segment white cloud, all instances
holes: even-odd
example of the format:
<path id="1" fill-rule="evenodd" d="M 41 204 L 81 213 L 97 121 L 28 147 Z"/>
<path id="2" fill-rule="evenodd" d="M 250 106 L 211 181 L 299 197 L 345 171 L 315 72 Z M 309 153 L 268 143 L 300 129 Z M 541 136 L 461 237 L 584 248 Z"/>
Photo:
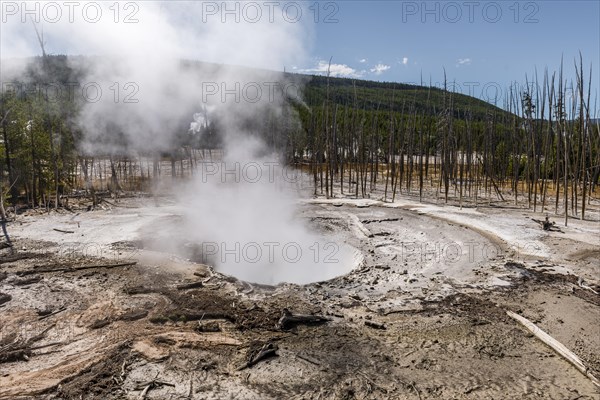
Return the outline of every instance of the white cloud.
<path id="1" fill-rule="evenodd" d="M 402 62 L 403 65 L 407 65 L 408 63 L 408 57 L 403 57 Z"/>
<path id="2" fill-rule="evenodd" d="M 457 67 L 463 65 L 470 65 L 472 61 L 470 58 L 466 58 L 462 59 L 458 59 L 457 62 Z"/>
<path id="3" fill-rule="evenodd" d="M 361 59 L 358 61 L 361 63 L 366 63 L 367 61 L 367 59 L 365 58 Z"/>
<path id="4" fill-rule="evenodd" d="M 376 75 L 380 75 L 391 68 L 391 66 L 383 64 L 380 63 L 380 64 L 375 65 L 374 67 L 369 70 Z"/>
<path id="5" fill-rule="evenodd" d="M 299 70 L 299 72 L 313 74 L 319 74 L 326 75 L 329 68 L 330 76 L 335 77 L 339 77 L 356 78 L 360 77 L 364 75 L 364 71 L 359 71 L 345 64 L 336 64 L 332 63 L 330 66 L 328 61 L 320 60 L 314 68 L 305 69 Z"/>

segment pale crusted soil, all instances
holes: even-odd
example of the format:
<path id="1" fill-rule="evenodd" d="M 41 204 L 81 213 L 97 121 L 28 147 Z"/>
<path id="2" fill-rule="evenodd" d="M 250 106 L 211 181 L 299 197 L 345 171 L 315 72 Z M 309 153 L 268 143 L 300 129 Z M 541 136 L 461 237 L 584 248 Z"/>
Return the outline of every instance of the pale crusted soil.
<path id="1" fill-rule="evenodd" d="M 0 307 L 0 399 L 138 399 L 282 399 L 456 399 L 595 399 L 600 393 L 590 380 L 505 314 L 507 309 L 525 316 L 581 357 L 595 375 L 600 376 L 600 296 L 580 286 L 582 276 L 597 292 L 599 250 L 590 234 L 598 231 L 598 223 L 577 220 L 561 234 L 544 232 L 520 210 L 465 209 L 399 204 L 395 207 L 367 203 L 312 201 L 301 208 L 300 215 L 322 232 L 331 232 L 363 254 L 362 264 L 340 278 L 302 286 L 287 284 L 270 287 L 242 282 L 186 259 L 189 254 L 160 254 L 137 235 L 149 221 L 135 219 L 135 224 L 125 215 L 147 216 L 148 206 L 134 201 L 112 210 L 82 212 L 73 224 L 73 213 L 30 216 L 12 224 L 16 253 L 3 249 L 0 258 L 0 291 L 9 297 Z M 294 314 L 326 317 L 322 323 L 278 325 L 286 310 Z M 64 250 L 82 234 L 96 237 L 97 253 Z M 275 349 L 274 355 L 245 366 L 260 349 Z M 157 208 L 153 214 L 167 218 L 170 210 Z M 75 234 L 55 232 L 53 228 L 71 227 Z M 138 264 L 117 266 L 133 260 Z"/>

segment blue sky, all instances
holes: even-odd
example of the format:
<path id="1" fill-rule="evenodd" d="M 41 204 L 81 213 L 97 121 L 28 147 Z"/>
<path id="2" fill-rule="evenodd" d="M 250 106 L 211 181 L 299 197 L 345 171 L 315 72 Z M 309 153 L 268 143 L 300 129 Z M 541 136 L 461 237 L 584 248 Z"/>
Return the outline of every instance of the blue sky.
<path id="1" fill-rule="evenodd" d="M 587 69 L 592 62 L 594 70 L 594 87 L 597 93 L 600 65 L 600 1 L 537 1 L 457 2 L 367 1 L 339 1 L 335 17 L 338 23 L 315 23 L 316 39 L 311 50 L 314 63 L 334 57 L 332 63 L 346 66 L 352 70 L 337 67 L 346 74 L 382 81 L 419 82 L 422 75 L 424 81 L 442 83 L 444 67 L 449 80 L 455 80 L 462 90 L 481 96 L 484 86 L 489 93 L 483 97 L 491 97 L 498 86 L 505 87 L 514 81 L 525 82 L 525 74 L 533 75 L 536 67 L 541 76 L 545 67 L 553 71 L 558 69 L 563 55 L 567 74 L 572 75 L 574 58 L 581 52 Z M 314 65 L 306 69 L 317 70 Z"/>

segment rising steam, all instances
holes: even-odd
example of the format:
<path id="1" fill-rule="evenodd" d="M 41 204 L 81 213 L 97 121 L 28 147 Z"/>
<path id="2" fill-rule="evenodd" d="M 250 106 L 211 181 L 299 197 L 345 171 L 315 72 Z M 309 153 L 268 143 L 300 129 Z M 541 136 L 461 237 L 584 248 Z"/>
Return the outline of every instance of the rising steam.
<path id="1" fill-rule="evenodd" d="M 82 71 L 86 100 L 76 121 L 85 135 L 81 150 L 90 155 L 124 154 L 137 155 L 170 150 L 177 136 L 189 129 L 200 135 L 208 119 L 218 119 L 224 134 L 223 157 L 203 166 L 204 172 L 175 194 L 184 211 L 183 222 L 175 227 L 183 238 L 201 245 L 206 260 L 224 272 L 255 282 L 274 283 L 286 281 L 303 283 L 337 276 L 341 266 L 350 262 L 341 251 L 314 234 L 297 218 L 295 197 L 290 190 L 290 182 L 281 179 L 283 169 L 277 154 L 273 154 L 255 135 L 256 131 L 268 129 L 267 119 L 285 113 L 288 120 L 293 113 L 285 99 L 298 95 L 298 88 L 286 81 L 281 71 L 283 67 L 300 64 L 306 54 L 306 38 L 311 36 L 311 27 L 305 20 L 290 22 L 275 11 L 274 18 L 262 18 L 258 21 L 229 20 L 224 23 L 219 15 L 206 17 L 206 2 L 137 2 L 133 23 L 124 23 L 122 14 L 118 23 L 110 4 L 101 2 L 104 18 L 94 24 L 76 16 L 73 22 L 65 18 L 55 24 L 38 24 L 43 32 L 48 54 L 55 49 L 67 49 L 69 55 L 86 55 L 69 59 L 73 68 Z M 31 24 L 12 19 L 3 28 L 2 48 L 6 57 L 29 57 L 40 52 Z M 236 168 L 239 175 L 236 181 L 224 179 L 221 173 L 213 174 L 215 168 Z M 243 168 L 258 164 L 262 178 L 256 181 L 244 175 Z M 278 178 L 273 180 L 268 176 L 272 171 Z M 190 60 L 201 60 L 208 63 L 199 64 Z"/>

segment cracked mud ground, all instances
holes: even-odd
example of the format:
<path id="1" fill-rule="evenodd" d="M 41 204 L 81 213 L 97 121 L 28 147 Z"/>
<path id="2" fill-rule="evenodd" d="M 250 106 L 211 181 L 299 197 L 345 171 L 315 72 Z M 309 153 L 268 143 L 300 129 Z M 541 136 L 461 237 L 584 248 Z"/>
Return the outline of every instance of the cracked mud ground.
<path id="1" fill-rule="evenodd" d="M 594 375 L 600 376 L 600 296 L 579 284 L 583 275 L 591 289 L 599 290 L 592 277 L 597 274 L 598 246 L 549 234 L 539 240 L 553 250 L 543 257 L 518 257 L 510 250 L 466 264 L 445 265 L 436 260 L 394 259 L 400 233 L 404 228 L 433 237 L 453 222 L 432 216 L 422 230 L 414 227 L 423 216 L 411 209 L 320 205 L 308 205 L 303 213 L 320 229 L 346 232 L 345 240 L 365 254 L 364 263 L 343 277 L 302 286 L 289 284 L 270 286 L 250 284 L 221 274 L 209 267 L 174 256 L 148 257 L 138 241 L 116 241 L 109 248 L 122 258 L 101 258 L 58 251 L 57 241 L 44 241 L 17 233 L 15 253 L 3 249 L 0 262 L 0 399 L 321 399 L 526 399 L 598 399 L 600 393 L 590 380 L 507 315 L 508 310 L 524 315 L 579 356 Z M 352 226 L 357 221 L 372 237 L 361 237 Z M 477 230 L 455 224 L 467 236 L 478 235 Z M 479 237 L 497 243 L 502 250 L 502 239 Z M 97 210 L 96 218 L 111 218 Z"/>

